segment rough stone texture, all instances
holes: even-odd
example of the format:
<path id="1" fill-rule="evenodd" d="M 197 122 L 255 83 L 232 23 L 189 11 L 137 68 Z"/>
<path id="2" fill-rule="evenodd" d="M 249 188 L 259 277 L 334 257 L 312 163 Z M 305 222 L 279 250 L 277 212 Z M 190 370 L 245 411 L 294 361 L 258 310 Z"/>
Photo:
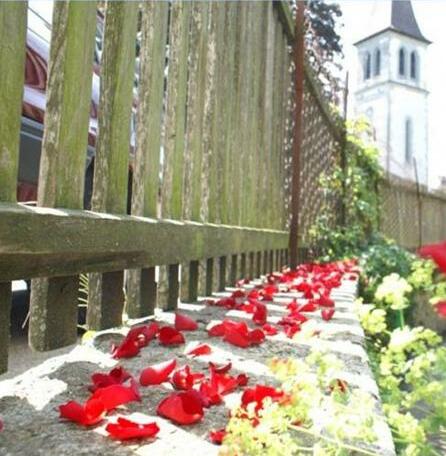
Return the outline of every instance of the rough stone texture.
<path id="1" fill-rule="evenodd" d="M 218 454 L 218 447 L 211 444 L 207 438 L 209 429 L 222 428 L 227 421 L 228 409 L 236 403 L 240 392 L 225 396 L 225 404 L 208 409 L 202 422 L 192 426 L 178 427 L 156 416 L 156 405 L 171 389 L 170 385 L 141 388 L 142 403 L 131 403 L 119 412 L 125 414 L 140 414 L 151 417 L 159 423 L 161 431 L 156 440 L 139 443 L 120 444 L 104 437 L 103 425 L 97 428 L 87 429 L 59 420 L 57 406 L 71 399 L 83 401 L 90 395 L 87 388 L 91 374 L 96 371 L 107 370 L 118 363 L 109 356 L 110 344 L 121 341 L 125 329 L 97 333 L 95 337 L 76 347 L 68 354 L 52 358 L 19 376 L 0 382 L 0 415 L 4 422 L 4 430 L 0 435 L 0 456 L 7 456 L 29 454 L 41 455 L 101 454 L 124 455 L 131 454 L 182 455 L 187 454 L 208 455 Z M 194 317 L 199 323 L 199 330 L 185 333 L 186 345 L 172 348 L 160 346 L 157 341 L 152 341 L 137 357 L 121 361 L 122 365 L 137 377 L 142 368 L 148 365 L 176 357 L 179 365 L 188 364 L 196 371 L 208 372 L 208 361 L 222 362 L 231 359 L 234 373 L 245 372 L 249 375 L 251 385 L 257 382 L 275 384 L 266 364 L 273 357 L 303 357 L 314 347 L 324 347 L 338 356 L 345 364 L 344 371 L 338 374 L 352 386 L 369 392 L 376 398 L 377 426 L 376 430 L 379 440 L 371 449 L 384 456 L 395 455 L 390 431 L 382 417 L 377 386 L 372 376 L 364 346 L 364 333 L 352 308 L 356 290 L 355 283 L 348 281 L 331 294 L 336 301 L 337 312 L 331 322 L 325 322 L 314 314 L 306 325 L 320 331 L 320 335 L 291 341 L 282 334 L 269 338 L 259 346 L 243 349 L 228 344 L 217 338 L 208 338 L 206 328 L 209 322 L 226 318 L 242 320 L 251 318 L 247 313 L 208 306 L 202 302 L 194 304 L 180 304 L 180 311 Z M 280 293 L 269 306 L 269 322 L 274 323 L 286 312 L 286 303 L 300 294 Z M 192 359 L 183 354 L 201 340 L 214 348 L 210 355 Z M 156 316 L 157 321 L 173 324 L 174 313 L 160 311 Z M 220 297 L 234 289 L 227 288 L 225 292 L 215 294 Z"/>

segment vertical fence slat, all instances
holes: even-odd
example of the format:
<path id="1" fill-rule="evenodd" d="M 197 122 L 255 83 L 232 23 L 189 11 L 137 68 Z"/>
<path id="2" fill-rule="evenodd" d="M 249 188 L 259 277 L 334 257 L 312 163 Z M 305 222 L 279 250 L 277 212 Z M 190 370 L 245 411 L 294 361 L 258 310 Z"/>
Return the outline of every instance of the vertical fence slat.
<path id="1" fill-rule="evenodd" d="M 182 207 L 183 175 L 186 122 L 187 80 L 189 37 L 191 3 L 186 1 L 179 1 L 171 4 L 169 36 L 169 54 L 164 142 L 163 171 L 161 211 L 163 217 L 168 218 L 181 219 L 183 215 Z M 167 283 L 160 279 L 159 298 L 161 307 L 172 310 L 177 307 L 179 292 L 179 265 L 168 265 L 168 278 Z"/>
<path id="2" fill-rule="evenodd" d="M 191 76 L 188 80 L 187 109 L 187 127 L 184 159 L 185 163 L 183 185 L 183 218 L 196 221 L 200 221 L 201 197 L 202 158 L 203 149 L 202 138 L 204 106 L 204 90 L 206 78 L 206 68 L 208 24 L 210 4 L 206 2 L 193 2 L 191 18 L 189 53 L 189 67 L 188 71 Z M 199 268 L 195 269 L 198 263 L 193 259 L 190 264 L 182 264 L 181 296 L 182 300 L 195 301 L 198 296 Z M 190 272 L 189 268 L 194 268 Z"/>
<path id="3" fill-rule="evenodd" d="M 167 2 L 147 1 L 142 3 L 139 93 L 135 163 L 133 177 L 132 204 L 132 215 L 156 217 L 159 185 L 159 166 L 164 85 L 164 73 L 167 32 L 167 23 L 169 6 Z M 157 285 L 155 279 L 155 267 L 139 270 L 128 270 L 127 289 L 127 313 L 130 318 L 137 318 L 153 314 L 156 305 Z"/>
<path id="4" fill-rule="evenodd" d="M 20 1 L 0 2 L 0 62 L 7 62 L 7 65 L 2 65 L 2 75 L 0 82 L 0 202 L 16 202 L 16 196 L 19 149 L 19 137 L 24 76 L 25 54 L 26 20 L 26 13 L 27 3 Z M 0 283 L 0 374 L 7 370 L 10 327 L 11 283 Z"/>
<path id="5" fill-rule="evenodd" d="M 101 84 L 99 116 L 98 117 L 99 131 L 96 150 L 92 204 L 93 210 L 118 214 L 126 212 L 127 201 L 128 169 L 131 131 L 130 126 L 132 110 L 135 57 L 136 32 L 138 4 L 133 2 L 110 1 L 106 4 L 103 51 L 101 66 Z M 87 319 L 88 327 L 92 329 L 103 329 L 120 325 L 122 321 L 122 315 L 124 303 L 123 282 L 123 271 L 101 274 L 90 274 Z"/>
<path id="6" fill-rule="evenodd" d="M 96 23 L 96 3 L 92 1 L 80 2 L 68 1 L 54 3 L 51 44 L 49 61 L 45 121 L 40 167 L 38 194 L 38 204 L 42 206 L 74 208 L 80 209 L 83 205 L 83 197 L 87 138 L 91 97 L 91 80 L 93 72 L 93 48 Z M 78 276 L 53 279 L 36 279 L 32 281 L 30 308 L 30 326 L 29 335 L 30 345 L 37 350 L 47 350 L 74 343 L 77 336 L 77 314 Z"/>

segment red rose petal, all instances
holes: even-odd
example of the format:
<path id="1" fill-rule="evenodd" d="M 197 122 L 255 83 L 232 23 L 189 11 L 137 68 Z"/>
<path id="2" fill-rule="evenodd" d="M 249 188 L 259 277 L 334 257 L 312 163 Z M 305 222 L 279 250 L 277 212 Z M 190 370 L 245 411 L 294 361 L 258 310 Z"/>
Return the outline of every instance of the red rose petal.
<path id="1" fill-rule="evenodd" d="M 140 397 L 139 392 L 137 388 L 136 382 L 132 381 L 131 386 L 127 387 L 120 385 L 112 385 L 104 388 L 100 388 L 95 391 L 89 400 L 96 400 L 100 401 L 103 405 L 105 410 L 108 411 L 112 410 L 121 405 L 134 401 L 140 401 Z"/>
<path id="2" fill-rule="evenodd" d="M 252 319 L 255 324 L 260 325 L 260 326 L 265 324 L 267 319 L 267 309 L 266 305 L 259 302 L 256 305 L 256 309 L 253 315 L 253 319 Z"/>
<path id="3" fill-rule="evenodd" d="M 223 323 L 219 323 L 214 325 L 209 329 L 208 330 L 208 335 L 211 337 L 219 337 L 224 336 L 225 332 L 225 327 Z"/>
<path id="4" fill-rule="evenodd" d="M 157 385 L 167 381 L 169 376 L 176 367 L 176 360 L 174 359 L 172 360 L 152 365 L 143 370 L 140 375 L 140 383 L 142 386 Z"/>
<path id="5" fill-rule="evenodd" d="M 331 320 L 335 312 L 335 309 L 333 308 L 324 308 L 326 309 L 322 309 L 321 314 L 322 318 L 326 321 L 327 321 Z"/>
<path id="6" fill-rule="evenodd" d="M 175 329 L 176 329 L 180 331 L 193 331 L 199 328 L 197 322 L 188 316 L 183 314 L 176 313 L 175 316 L 175 325 L 174 323 Z"/>
<path id="7" fill-rule="evenodd" d="M 131 378 L 131 374 L 126 371 L 122 366 L 118 366 L 110 371 L 108 374 L 104 373 L 93 373 L 91 377 L 93 385 L 88 388 L 92 392 L 99 388 L 103 388 L 115 384 L 121 384 L 130 378 Z"/>
<path id="8" fill-rule="evenodd" d="M 59 406 L 60 417 L 75 422 L 84 426 L 90 426 L 99 423 L 105 415 L 106 410 L 103 403 L 99 400 L 93 399 L 89 399 L 84 406 L 75 401 L 70 401 Z"/>
<path id="9" fill-rule="evenodd" d="M 160 328 L 158 335 L 159 342 L 163 345 L 177 345 L 185 343 L 184 335 L 174 328 L 167 326 Z"/>
<path id="10" fill-rule="evenodd" d="M 208 344 L 202 343 L 190 350 L 186 353 L 186 355 L 195 357 L 205 355 L 212 353 L 212 349 L 211 348 Z"/>
<path id="11" fill-rule="evenodd" d="M 268 324 L 266 324 L 262 326 L 262 329 L 265 334 L 269 336 L 272 336 L 278 334 L 278 330 L 275 326 Z"/>
<path id="12" fill-rule="evenodd" d="M 223 440 L 227 433 L 225 429 L 223 428 L 224 429 L 216 430 L 211 430 L 209 433 L 209 437 L 212 443 L 219 445 L 221 445 L 223 441 Z"/>
<path id="13" fill-rule="evenodd" d="M 192 391 L 185 391 L 187 392 L 173 393 L 160 402 L 157 408 L 157 413 L 177 424 L 182 425 L 194 424 L 202 419 L 204 414 L 202 402 L 200 399 L 199 395 Z"/>
<path id="14" fill-rule="evenodd" d="M 158 426 L 155 422 L 144 424 L 135 422 L 122 417 L 119 417 L 116 423 L 110 423 L 106 426 L 105 430 L 114 438 L 121 440 L 139 439 L 146 438 L 150 438 L 155 436 L 160 430 Z"/>
<path id="15" fill-rule="evenodd" d="M 220 366 L 216 366 L 214 363 L 210 362 L 209 363 L 209 367 L 214 370 L 214 372 L 223 374 L 228 372 L 232 367 L 232 362 L 229 361 L 227 364 Z"/>
<path id="16" fill-rule="evenodd" d="M 265 340 L 265 336 L 264 332 L 260 329 L 255 329 L 251 331 L 250 331 L 248 336 L 251 343 L 256 345 L 261 343 Z"/>
<path id="17" fill-rule="evenodd" d="M 248 348 L 246 347 L 250 346 L 251 342 L 248 338 L 247 334 L 243 334 L 235 328 L 231 327 L 230 328 L 226 328 L 226 330 L 224 336 L 224 340 L 229 343 L 236 346 L 243 348 Z"/>
<path id="18" fill-rule="evenodd" d="M 437 244 L 432 244 L 426 245 L 420 248 L 418 252 L 420 256 L 425 257 L 431 258 L 437 265 L 440 270 L 444 273 L 446 273 L 446 242 L 442 242 Z"/>
<path id="19" fill-rule="evenodd" d="M 236 377 L 238 385 L 238 386 L 242 387 L 247 385 L 249 381 L 249 377 L 245 374 L 244 373 L 240 374 Z"/>
<path id="20" fill-rule="evenodd" d="M 441 318 L 446 318 L 446 301 L 439 301 L 441 302 L 437 302 L 434 306 L 438 314 Z"/>

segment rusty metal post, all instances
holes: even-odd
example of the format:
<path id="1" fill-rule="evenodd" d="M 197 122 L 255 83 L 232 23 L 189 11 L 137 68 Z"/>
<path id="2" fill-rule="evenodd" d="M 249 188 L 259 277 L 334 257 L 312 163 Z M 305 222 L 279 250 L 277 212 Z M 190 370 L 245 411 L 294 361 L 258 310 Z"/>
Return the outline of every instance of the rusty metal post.
<path id="1" fill-rule="evenodd" d="M 291 207 L 290 236 L 289 240 L 290 262 L 290 268 L 296 268 L 298 261 L 298 243 L 299 221 L 299 206 L 300 200 L 299 196 L 300 186 L 300 158 L 302 142 L 303 120 L 303 95 L 304 73 L 304 57 L 305 47 L 304 43 L 305 37 L 304 24 L 305 0 L 297 1 L 297 8 L 295 24 L 295 39 L 293 52 L 294 56 L 295 70 L 295 120 L 294 137 L 292 161 L 292 184 Z"/>

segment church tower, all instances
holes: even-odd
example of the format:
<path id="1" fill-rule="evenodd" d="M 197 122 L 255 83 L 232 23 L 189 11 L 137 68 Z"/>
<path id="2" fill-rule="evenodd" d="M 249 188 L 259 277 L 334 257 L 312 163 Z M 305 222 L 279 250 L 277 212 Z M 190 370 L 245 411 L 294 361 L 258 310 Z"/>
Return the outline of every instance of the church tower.
<path id="1" fill-rule="evenodd" d="M 374 129 L 376 142 L 381 151 L 381 163 L 385 171 L 406 179 L 415 180 L 415 163 L 420 183 L 427 185 L 428 177 L 428 94 L 425 68 L 427 48 L 430 43 L 420 31 L 410 0 L 393 0 L 389 2 L 381 2 L 380 7 L 385 9 L 381 15 L 381 25 L 373 33 L 355 43 L 358 52 L 360 69 L 357 90 L 355 94 L 355 110 L 357 115 L 364 115 L 369 119 Z"/>

